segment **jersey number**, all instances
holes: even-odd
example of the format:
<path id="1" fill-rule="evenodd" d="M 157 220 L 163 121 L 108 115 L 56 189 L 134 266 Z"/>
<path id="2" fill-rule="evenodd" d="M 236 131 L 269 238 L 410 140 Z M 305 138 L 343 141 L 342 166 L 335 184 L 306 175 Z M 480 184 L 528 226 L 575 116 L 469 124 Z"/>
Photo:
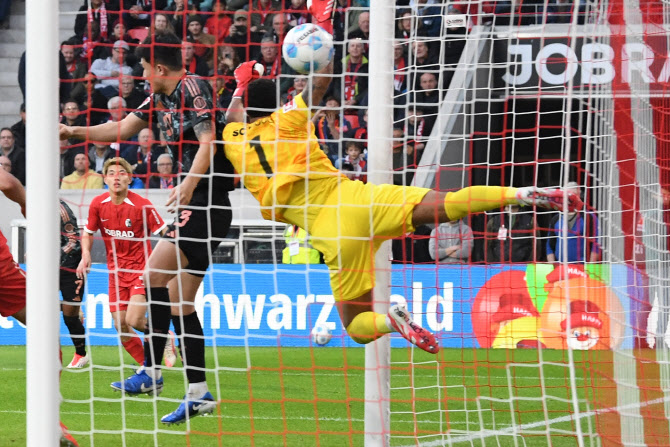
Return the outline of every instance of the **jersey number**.
<path id="1" fill-rule="evenodd" d="M 255 136 L 249 143 L 251 147 L 253 147 L 259 157 L 259 161 L 265 173 L 270 177 L 273 173 L 272 169 L 267 160 L 265 152 L 263 147 L 260 141 L 260 136 Z"/>
<path id="2" fill-rule="evenodd" d="M 190 219 L 192 212 L 191 210 L 182 210 L 179 217 L 178 221 L 173 224 L 178 227 L 183 227 Z"/>

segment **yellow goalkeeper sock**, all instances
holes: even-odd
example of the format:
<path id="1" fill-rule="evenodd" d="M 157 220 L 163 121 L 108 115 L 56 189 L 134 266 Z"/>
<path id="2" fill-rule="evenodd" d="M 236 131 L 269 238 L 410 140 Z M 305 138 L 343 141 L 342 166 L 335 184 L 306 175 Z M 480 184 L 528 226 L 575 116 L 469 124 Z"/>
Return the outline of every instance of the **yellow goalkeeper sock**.
<path id="1" fill-rule="evenodd" d="M 444 204 L 447 215 L 451 221 L 456 221 L 470 214 L 477 213 L 494 209 L 510 204 L 518 204 L 516 197 L 517 188 L 508 187 L 485 186 L 471 186 L 455 192 L 448 192 L 445 198 Z"/>
<path id="2" fill-rule="evenodd" d="M 386 323 L 386 315 L 368 311 L 357 315 L 346 328 L 348 335 L 356 342 L 362 344 L 366 344 L 377 339 L 385 334 L 392 332 L 392 330 Z"/>

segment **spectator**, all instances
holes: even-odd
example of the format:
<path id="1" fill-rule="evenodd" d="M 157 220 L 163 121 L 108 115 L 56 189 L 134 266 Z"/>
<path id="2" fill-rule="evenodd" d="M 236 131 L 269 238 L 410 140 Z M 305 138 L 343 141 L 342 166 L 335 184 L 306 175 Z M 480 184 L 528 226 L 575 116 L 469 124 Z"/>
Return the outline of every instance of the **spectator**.
<path id="1" fill-rule="evenodd" d="M 309 241 L 309 234 L 303 229 L 295 225 L 287 225 L 284 233 L 285 247 L 282 252 L 282 264 L 318 264 L 323 262 L 321 253 L 312 247 Z"/>
<path id="2" fill-rule="evenodd" d="M 291 0 L 290 5 L 287 9 L 286 16 L 287 22 L 290 27 L 294 27 L 306 23 L 310 23 L 311 17 L 308 12 L 306 4 L 306 0 Z"/>
<path id="3" fill-rule="evenodd" d="M 401 186 L 410 184 L 414 174 L 414 171 L 406 171 L 406 169 L 410 163 L 410 156 L 414 151 L 414 146 L 405 140 L 403 129 L 397 127 L 393 129 L 393 160 L 392 164 L 394 172 L 393 179 L 393 184 Z"/>
<path id="4" fill-rule="evenodd" d="M 75 101 L 67 101 L 63 106 L 62 116 L 60 122 L 68 126 L 86 126 L 86 116 L 80 112 L 79 108 L 79 104 Z"/>
<path id="5" fill-rule="evenodd" d="M 591 262 L 600 262 L 601 254 L 599 243 L 598 220 L 596 215 L 584 208 L 584 210 L 557 214 L 552 220 L 549 226 L 549 238 L 546 245 L 547 255 L 547 261 L 551 263 L 558 262 L 578 263 Z M 582 195 L 579 185 L 574 182 L 570 182 L 564 187 L 567 191 Z M 567 256 L 564 252 L 564 242 L 567 238 Z M 567 237 L 564 232 L 564 221 L 567 228 Z M 568 218 L 566 223 L 564 220 L 564 216 Z"/>
<path id="6" fill-rule="evenodd" d="M 217 106 L 223 109 L 227 109 L 232 99 L 233 93 L 236 87 L 236 83 L 234 77 L 234 70 L 240 63 L 237 53 L 233 47 L 227 45 L 219 47 L 218 68 L 216 80 L 216 102 Z"/>
<path id="7" fill-rule="evenodd" d="M 521 212 L 521 206 L 516 205 L 508 205 L 503 213 L 497 213 L 489 217 L 486 228 L 486 263 L 514 262 L 531 262 L 535 260 L 534 249 L 536 239 L 534 215 L 531 213 Z"/>
<path id="8" fill-rule="evenodd" d="M 293 86 L 288 90 L 286 94 L 282 95 L 281 100 L 281 104 L 283 105 L 289 102 L 298 95 L 303 92 L 307 84 L 308 80 L 306 76 L 298 76 L 293 79 Z"/>
<path id="9" fill-rule="evenodd" d="M 285 14 L 274 14 L 272 20 L 272 28 L 264 35 L 271 37 L 276 44 L 282 45 L 284 38 L 288 32 L 291 28 L 288 24 Z"/>
<path id="10" fill-rule="evenodd" d="M 181 50 L 184 67 L 189 72 L 202 76 L 209 76 L 209 69 L 207 63 L 202 59 L 198 57 L 195 53 L 194 45 L 190 36 L 187 40 L 183 41 Z"/>
<path id="11" fill-rule="evenodd" d="M 85 154 L 86 143 L 78 141 L 76 144 L 70 144 L 68 140 L 62 140 L 60 143 L 60 167 L 59 178 L 63 178 L 74 171 L 74 163 L 75 157 L 79 154 Z"/>
<path id="12" fill-rule="evenodd" d="M 83 153 L 78 153 L 74 159 L 74 172 L 63 178 L 61 185 L 61 189 L 102 189 L 103 185 L 102 176 L 89 169 L 89 158 Z"/>
<path id="13" fill-rule="evenodd" d="M 408 85 L 410 89 L 420 90 L 420 82 L 419 78 L 421 74 L 428 72 L 439 73 L 440 68 L 436 54 L 429 51 L 429 43 L 424 41 L 415 41 L 412 47 L 413 52 L 409 62 L 411 68 L 410 77 Z"/>
<path id="14" fill-rule="evenodd" d="M 248 12 L 242 9 L 235 11 L 233 23 L 229 29 L 229 33 L 224 42 L 233 45 L 235 48 L 239 59 L 242 63 L 250 59 L 249 47 L 248 43 L 258 41 L 256 37 L 259 34 L 250 32 L 247 27 L 248 17 Z"/>
<path id="15" fill-rule="evenodd" d="M 105 40 L 109 34 L 109 26 L 118 19 L 118 3 L 114 1 L 105 2 L 104 0 L 90 0 L 90 9 L 89 6 L 89 0 L 84 0 L 84 4 L 80 8 L 75 20 L 74 30 L 75 34 L 78 38 L 83 40 L 88 35 L 88 29 L 94 21 L 99 27 L 100 36 Z"/>
<path id="16" fill-rule="evenodd" d="M 420 87 L 419 91 L 415 92 L 413 96 L 413 103 L 412 108 L 421 107 L 425 121 L 422 135 L 429 136 L 436 121 L 441 97 L 440 92 L 437 88 L 437 76 L 433 73 L 423 73 L 420 77 Z"/>
<path id="17" fill-rule="evenodd" d="M 341 114 L 343 112 L 338 99 L 333 96 L 326 98 L 325 107 L 320 110 L 313 116 L 312 120 L 315 126 L 315 132 L 321 146 L 334 166 L 342 156 L 340 145 L 341 144 L 340 137 L 341 132 L 346 128 L 351 127 Z"/>
<path id="18" fill-rule="evenodd" d="M 128 76 L 122 76 L 120 84 L 120 96 L 124 101 L 128 110 L 135 110 L 143 103 L 147 96 L 141 91 L 135 88 L 135 82 L 132 77 Z"/>
<path id="19" fill-rule="evenodd" d="M 118 40 L 122 40 L 128 43 L 138 43 L 137 39 L 134 39 L 127 34 L 127 29 L 123 22 L 117 20 L 113 23 L 111 36 L 109 38 L 110 41 L 114 42 Z"/>
<path id="20" fill-rule="evenodd" d="M 10 127 L 15 139 L 15 143 L 17 146 L 25 149 L 25 136 L 26 138 L 25 125 L 26 116 L 25 107 L 25 103 L 20 104 L 20 120 Z"/>
<path id="21" fill-rule="evenodd" d="M 26 170 L 25 165 L 25 151 L 23 148 L 16 145 L 14 135 L 10 128 L 5 127 L 5 128 L 0 129 L 0 154 L 8 157 L 11 162 L 13 174 L 25 187 L 25 174 Z"/>
<path id="22" fill-rule="evenodd" d="M 278 47 L 273 38 L 271 37 L 264 37 L 261 42 L 261 53 L 257 60 L 264 68 L 264 77 L 275 79 L 281 74 L 281 69 L 282 59 L 279 55 Z"/>
<path id="23" fill-rule="evenodd" d="M 225 9 L 226 1 L 218 0 L 213 4 L 212 14 L 205 22 L 203 28 L 203 32 L 214 36 L 217 43 L 222 43 L 229 33 L 229 29 L 233 22 L 230 12 Z"/>
<path id="24" fill-rule="evenodd" d="M 415 106 L 410 110 L 410 114 L 406 120 L 407 126 L 405 134 L 407 135 L 409 139 L 414 141 L 415 149 L 418 151 L 423 151 L 425 144 L 429 135 L 425 133 L 426 122 L 425 121 L 423 109 L 419 106 Z"/>
<path id="25" fill-rule="evenodd" d="M 405 51 L 406 46 L 401 44 L 395 44 L 394 49 L 394 121 L 399 122 L 403 120 L 405 116 L 405 106 L 407 102 L 407 80 L 408 66 Z"/>
<path id="26" fill-rule="evenodd" d="M 78 79 L 83 78 L 87 71 L 86 65 L 77 60 L 75 52 L 75 48 L 73 44 L 68 40 L 61 43 L 61 51 L 66 65 L 66 69 L 69 74 L 71 79 Z"/>
<path id="27" fill-rule="evenodd" d="M 355 40 L 348 43 L 348 54 L 343 61 L 344 81 L 344 103 L 345 109 L 351 106 L 357 105 L 367 96 L 368 82 L 368 60 L 364 55 L 364 48 L 361 40 Z"/>
<path id="28" fill-rule="evenodd" d="M 429 244 L 429 253 L 432 259 L 440 263 L 468 263 L 473 247 L 473 233 L 471 228 L 461 220 L 457 220 L 441 224 L 431 232 Z"/>
<path id="29" fill-rule="evenodd" d="M 348 17 L 344 18 L 349 27 L 346 34 L 349 35 L 359 29 L 358 21 L 358 17 L 365 12 L 369 11 L 370 4 L 370 0 L 348 0 L 342 3 L 348 3 L 347 12 Z"/>
<path id="30" fill-rule="evenodd" d="M 395 34 L 396 39 L 404 40 L 408 40 L 411 38 L 419 36 L 420 37 L 425 36 L 426 34 L 421 21 L 417 20 L 410 10 L 406 9 L 401 11 L 399 16 Z"/>
<path id="31" fill-rule="evenodd" d="M 161 13 L 155 13 L 154 16 L 154 23 L 153 21 L 154 32 L 159 31 L 165 31 L 175 33 L 172 21 L 167 14 Z"/>
<path id="32" fill-rule="evenodd" d="M 61 52 L 58 52 L 59 64 L 59 77 L 60 81 L 59 88 L 59 100 L 61 104 L 70 97 L 71 86 L 69 82 L 70 77 L 67 71 L 65 60 Z M 22 93 L 24 103 L 25 103 L 26 93 L 26 80 L 25 76 L 26 58 L 26 52 L 24 51 L 21 56 L 19 63 L 17 76 L 20 89 Z"/>
<path id="33" fill-rule="evenodd" d="M 122 0 L 123 10 L 128 12 L 123 12 L 123 17 L 124 23 L 127 23 L 130 28 L 141 27 L 148 27 L 151 23 L 151 13 L 155 10 L 159 11 L 167 8 L 167 0 Z"/>
<path id="34" fill-rule="evenodd" d="M 126 115 L 127 104 L 123 98 L 119 96 L 116 96 L 109 99 L 107 103 L 107 108 L 109 112 L 109 121 L 120 122 Z"/>
<path id="35" fill-rule="evenodd" d="M 171 24 L 175 34 L 182 39 L 187 35 L 187 29 L 185 29 L 185 21 L 190 13 L 197 10 L 194 4 L 189 0 L 187 5 L 186 0 L 175 0 L 164 10 L 169 14 Z"/>
<path id="36" fill-rule="evenodd" d="M 250 24 L 250 28 L 251 32 L 258 32 L 264 34 L 272 29 L 272 20 L 274 13 L 283 9 L 282 2 L 277 0 L 252 0 L 251 7 L 249 10 L 251 23 Z"/>
<path id="37" fill-rule="evenodd" d="M 208 72 L 205 76 L 209 75 L 209 70 L 214 69 L 214 47 L 216 43 L 215 37 L 204 32 L 201 19 L 199 15 L 190 15 L 187 22 L 189 39 L 194 45 L 195 56 L 197 56 L 207 64 Z"/>
<path id="38" fill-rule="evenodd" d="M 440 37 L 440 34 L 442 22 L 443 9 L 441 5 L 433 4 L 427 0 L 417 0 L 415 7 L 417 18 L 417 20 L 421 23 L 426 35 L 432 37 Z"/>
<path id="39" fill-rule="evenodd" d="M 165 153 L 158 156 L 157 163 L 157 175 L 150 176 L 148 187 L 156 189 L 171 189 L 177 186 L 177 178 L 172 157 L 170 154 Z"/>
<path id="40" fill-rule="evenodd" d="M 90 168 L 97 173 L 101 174 L 105 161 L 116 156 L 118 156 L 115 150 L 110 147 L 110 145 L 102 143 L 94 143 L 92 148 L 89 149 Z"/>
<path id="41" fill-rule="evenodd" d="M 364 42 L 366 55 L 368 50 L 367 46 L 370 38 L 369 34 L 370 28 L 370 14 L 368 11 L 364 11 L 359 14 L 357 21 L 358 28 L 355 30 L 349 33 L 349 40 L 358 39 L 362 39 Z"/>
<path id="42" fill-rule="evenodd" d="M 107 103 L 108 114 L 108 118 L 106 122 L 119 122 L 123 120 L 127 114 L 128 108 L 127 104 L 122 97 L 116 96 L 117 97 L 110 98 Z M 135 136 L 124 142 L 114 142 L 110 144 L 111 147 L 114 152 L 114 156 L 120 156 L 121 153 L 125 153 L 134 144 L 128 143 L 137 141 L 137 137 Z"/>
<path id="43" fill-rule="evenodd" d="M 119 95 L 119 76 L 124 75 L 131 76 L 132 70 L 125 62 L 125 55 L 129 49 L 129 45 L 124 41 L 120 40 L 115 42 L 112 51 L 112 56 L 105 59 L 97 59 L 92 65 L 90 71 L 95 75 L 98 80 L 94 88 L 99 90 L 106 98 L 111 98 Z"/>
<path id="44" fill-rule="evenodd" d="M 154 144 L 154 135 L 151 129 L 145 127 L 138 135 L 138 144 L 130 147 L 123 152 L 128 157 L 122 157 L 127 159 L 132 165 L 135 176 L 142 179 L 145 184 L 148 184 L 149 173 L 157 172 L 156 159 L 162 154 L 167 153 L 167 147 Z"/>
<path id="45" fill-rule="evenodd" d="M 347 155 L 339 161 L 338 166 L 351 180 L 359 180 L 365 183 L 367 181 L 366 168 L 366 162 L 362 159 L 362 155 L 364 148 L 364 144 L 358 140 L 348 140 L 345 144 L 345 150 Z"/>
<path id="46" fill-rule="evenodd" d="M 108 41 L 100 35 L 100 25 L 96 22 L 92 22 L 89 27 L 85 36 L 81 39 L 74 35 L 70 40 L 74 43 L 81 46 L 79 53 L 79 59 L 87 65 L 87 67 L 91 65 L 94 60 L 103 59 L 109 56 L 109 51 L 107 47 Z"/>
<path id="47" fill-rule="evenodd" d="M 11 161 L 7 156 L 1 155 L 0 156 L 0 167 L 9 173 L 12 173 L 12 165 Z"/>

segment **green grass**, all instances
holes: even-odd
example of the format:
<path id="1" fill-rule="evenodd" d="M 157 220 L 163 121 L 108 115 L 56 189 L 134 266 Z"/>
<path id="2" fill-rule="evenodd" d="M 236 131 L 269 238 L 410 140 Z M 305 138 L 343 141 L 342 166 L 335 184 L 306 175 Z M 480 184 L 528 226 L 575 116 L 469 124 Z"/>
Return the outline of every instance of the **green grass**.
<path id="1" fill-rule="evenodd" d="M 124 353 L 125 369 L 120 368 L 120 350 L 112 347 L 92 347 L 91 354 L 96 367 L 74 372 L 66 369 L 62 374 L 61 392 L 65 401 L 61 407 L 61 418 L 83 446 L 277 446 L 362 446 L 364 425 L 364 349 L 251 348 L 248 354 L 244 348 L 221 348 L 208 350 L 208 366 L 217 370 L 208 374 L 209 387 L 221 403 L 216 416 L 194 418 L 189 425 L 166 427 L 158 422 L 161 416 L 175 409 L 185 390 L 185 378 L 180 368 L 164 372 L 166 387 L 158 400 L 143 396 L 124 398 L 109 387 L 109 383 L 131 374 L 131 359 Z M 416 445 L 416 438 L 426 445 L 485 446 L 575 446 L 575 422 L 568 418 L 572 411 L 567 370 L 563 351 L 544 351 L 542 369 L 538 368 L 538 353 L 530 351 L 444 350 L 437 358 L 416 350 L 394 349 L 391 376 L 391 446 Z M 0 439 L 3 446 L 25 446 L 25 347 L 0 347 L 5 390 L 0 405 Z M 589 411 L 583 393 L 589 380 L 585 375 L 589 369 L 587 359 L 576 354 L 580 410 Z M 581 421 L 583 432 L 593 435 L 592 420 L 584 417 Z M 513 437 L 509 429 L 513 424 L 524 428 L 523 436 Z M 71 348 L 64 348 L 64 361 L 72 357 Z M 541 374 L 545 381 L 544 400 L 540 384 Z M 552 422 L 547 429 L 545 411 Z M 482 430 L 498 430 L 496 435 Z"/>

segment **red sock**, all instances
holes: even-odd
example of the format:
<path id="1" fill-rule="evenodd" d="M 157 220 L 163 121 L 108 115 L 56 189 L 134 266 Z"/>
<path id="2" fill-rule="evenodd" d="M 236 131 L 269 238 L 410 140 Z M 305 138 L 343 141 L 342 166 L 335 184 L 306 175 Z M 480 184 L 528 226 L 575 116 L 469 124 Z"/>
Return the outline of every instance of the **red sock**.
<path id="1" fill-rule="evenodd" d="M 144 350 L 143 345 L 139 337 L 134 337 L 129 340 L 122 343 L 125 349 L 133 358 L 138 364 L 142 365 L 144 362 Z"/>

